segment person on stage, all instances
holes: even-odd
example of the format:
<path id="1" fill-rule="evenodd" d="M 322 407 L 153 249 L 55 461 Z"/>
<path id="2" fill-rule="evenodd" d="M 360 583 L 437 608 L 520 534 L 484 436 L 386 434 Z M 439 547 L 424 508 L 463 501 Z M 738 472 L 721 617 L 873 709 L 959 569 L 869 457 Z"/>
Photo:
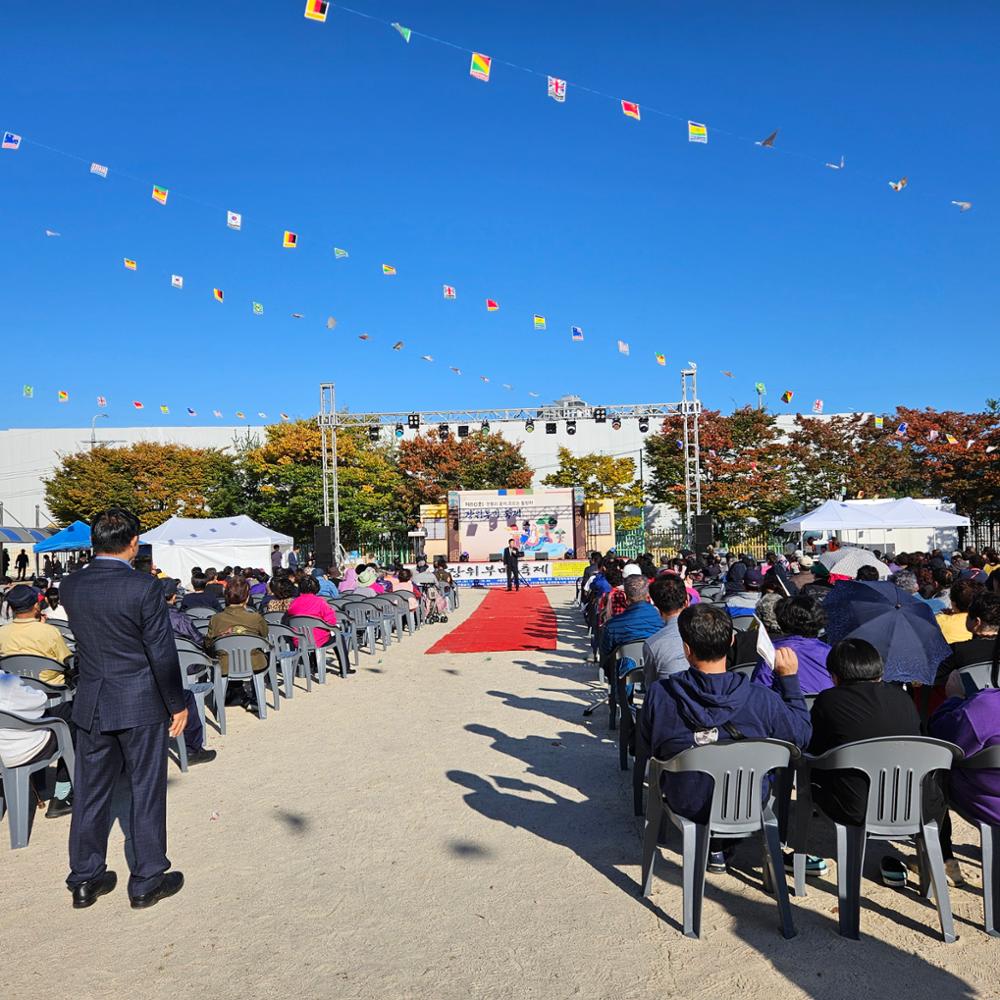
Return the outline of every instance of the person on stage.
<path id="1" fill-rule="evenodd" d="M 60 590 L 75 639 L 79 680 L 73 704 L 73 720 L 77 727 L 73 814 L 69 840 L 70 872 L 67 881 L 75 908 L 88 907 L 115 888 L 118 878 L 106 865 L 108 836 L 113 822 L 112 799 L 117 778 L 124 770 L 131 792 L 129 826 L 131 839 L 129 894 L 132 908 L 146 908 L 181 890 L 184 876 L 171 868 L 166 853 L 167 738 L 183 733 L 187 720 L 179 660 L 160 580 L 148 573 L 135 572 L 131 564 L 138 552 L 139 520 L 122 508 L 111 508 L 95 516 L 91 527 L 94 558 L 85 569 L 66 578 Z"/>
<path id="2" fill-rule="evenodd" d="M 516 540 L 511 538 L 508 545 L 503 552 L 503 562 L 506 572 L 507 590 L 511 591 L 513 581 L 513 590 L 519 590 L 519 576 L 518 563 L 521 553 L 517 546 Z"/>

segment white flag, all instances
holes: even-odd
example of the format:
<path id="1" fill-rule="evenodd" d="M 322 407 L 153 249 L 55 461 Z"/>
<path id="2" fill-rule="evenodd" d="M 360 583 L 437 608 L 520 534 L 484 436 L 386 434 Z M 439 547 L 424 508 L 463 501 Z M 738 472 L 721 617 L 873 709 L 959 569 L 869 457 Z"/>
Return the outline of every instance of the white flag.
<path id="1" fill-rule="evenodd" d="M 622 354 L 628 356 L 630 353 L 630 348 L 628 343 L 618 339 L 618 351 Z"/>
<path id="2" fill-rule="evenodd" d="M 240 232 L 242 219 L 241 214 L 227 210 L 227 226 L 232 229 Z"/>
<path id="3" fill-rule="evenodd" d="M 171 277 L 171 283 L 172 287 L 180 289 L 183 288 L 183 276 L 172 274 Z"/>
<path id="4" fill-rule="evenodd" d="M 812 406 L 812 411 L 817 414 L 822 414 L 824 404 L 822 399 L 816 399 Z"/>
<path id="5" fill-rule="evenodd" d="M 108 174 L 108 167 L 94 162 L 90 165 L 90 172 L 103 178 L 106 178 Z"/>
<path id="6" fill-rule="evenodd" d="M 549 76 L 548 79 L 548 96 L 558 102 L 562 103 L 566 101 L 567 81 Z"/>

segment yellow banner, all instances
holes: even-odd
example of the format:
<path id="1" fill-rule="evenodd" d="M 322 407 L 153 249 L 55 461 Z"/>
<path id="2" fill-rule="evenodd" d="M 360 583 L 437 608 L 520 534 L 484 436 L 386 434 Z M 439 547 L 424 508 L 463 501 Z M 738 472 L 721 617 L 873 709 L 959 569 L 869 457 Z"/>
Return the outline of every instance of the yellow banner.
<path id="1" fill-rule="evenodd" d="M 578 579 L 589 564 L 586 560 L 574 560 L 558 561 L 551 562 L 551 570 L 553 578 L 567 578 Z"/>

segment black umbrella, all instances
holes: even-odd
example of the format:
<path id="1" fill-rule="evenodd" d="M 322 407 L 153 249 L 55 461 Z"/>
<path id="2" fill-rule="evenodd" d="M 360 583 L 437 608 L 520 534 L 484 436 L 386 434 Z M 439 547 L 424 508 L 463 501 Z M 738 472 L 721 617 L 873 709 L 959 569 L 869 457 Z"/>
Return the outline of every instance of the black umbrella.
<path id="1" fill-rule="evenodd" d="M 940 664 L 951 652 L 928 605 L 889 582 L 875 581 L 841 581 L 836 584 L 824 602 L 824 609 L 827 614 L 827 640 L 831 644 L 846 638 L 865 639 L 879 650 L 884 662 L 884 680 L 894 682 L 915 682 L 933 684 Z"/>

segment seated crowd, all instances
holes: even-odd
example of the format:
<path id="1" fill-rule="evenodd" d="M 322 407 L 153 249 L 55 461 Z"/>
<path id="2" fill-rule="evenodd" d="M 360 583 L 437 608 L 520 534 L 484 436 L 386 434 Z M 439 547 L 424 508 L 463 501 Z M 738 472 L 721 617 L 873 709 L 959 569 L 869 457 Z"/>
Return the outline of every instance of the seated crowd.
<path id="1" fill-rule="evenodd" d="M 592 651 L 607 681 L 635 665 L 626 657 L 616 663 L 616 648 L 643 641 L 644 696 L 634 739 L 652 756 L 663 759 L 694 746 L 750 738 L 777 737 L 815 756 L 851 742 L 879 737 L 933 736 L 954 743 L 968 756 L 1000 742 L 1000 558 L 993 550 L 899 555 L 880 564 L 877 553 L 851 577 L 831 573 L 820 559 L 799 551 L 785 558 L 771 551 L 761 563 L 746 554 L 730 559 L 711 551 L 655 562 L 649 554 L 633 560 L 593 552 L 581 583 L 581 604 L 592 633 Z M 849 635 L 830 645 L 826 640 L 827 615 L 824 603 L 843 580 L 890 587 L 897 606 L 913 604 L 912 613 L 940 633 L 949 653 L 930 665 L 933 685 L 883 681 L 884 657 L 872 643 Z M 1000 825 L 1000 772 L 953 769 L 924 790 L 925 819 L 938 821 L 946 874 L 951 885 L 963 885 L 964 876 L 952 850 L 951 808 L 974 820 Z M 833 821 L 854 826 L 864 822 L 868 791 L 865 777 L 851 772 L 813 772 L 813 800 Z M 664 794 L 673 812 L 703 823 L 711 797 L 711 780 L 703 775 L 663 774 Z M 880 862 L 883 881 L 895 886 L 907 883 L 907 866 L 888 855 Z M 707 870 L 725 873 L 734 844 L 713 841 Z M 775 650 L 771 664 L 757 650 L 758 629 L 766 631 Z M 989 666 L 987 682 L 976 684 L 961 668 L 981 664 Z M 805 874 L 816 876 L 828 870 L 823 858 L 809 856 Z"/>

